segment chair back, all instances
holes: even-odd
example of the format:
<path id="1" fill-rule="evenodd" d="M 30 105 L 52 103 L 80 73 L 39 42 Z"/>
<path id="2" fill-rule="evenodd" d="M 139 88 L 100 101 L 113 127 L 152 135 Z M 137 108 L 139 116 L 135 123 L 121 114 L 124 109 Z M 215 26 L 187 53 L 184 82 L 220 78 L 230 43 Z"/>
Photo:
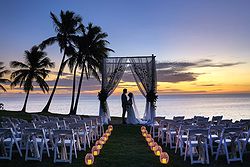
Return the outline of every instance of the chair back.
<path id="1" fill-rule="evenodd" d="M 213 125 L 218 125 L 222 119 L 224 117 L 222 116 L 213 116 L 211 122 Z"/>
<path id="2" fill-rule="evenodd" d="M 185 117 L 186 116 L 174 116 L 173 119 L 175 121 L 180 122 L 178 121 L 183 121 Z"/>
<path id="3" fill-rule="evenodd" d="M 51 123 L 52 121 L 55 122 L 59 121 L 59 118 L 58 117 L 50 116 L 48 118 Z"/>
<path id="4" fill-rule="evenodd" d="M 229 127 L 232 123 L 232 119 L 224 119 L 226 120 L 221 120 L 219 124 L 219 125 L 223 125 L 227 127 Z"/>

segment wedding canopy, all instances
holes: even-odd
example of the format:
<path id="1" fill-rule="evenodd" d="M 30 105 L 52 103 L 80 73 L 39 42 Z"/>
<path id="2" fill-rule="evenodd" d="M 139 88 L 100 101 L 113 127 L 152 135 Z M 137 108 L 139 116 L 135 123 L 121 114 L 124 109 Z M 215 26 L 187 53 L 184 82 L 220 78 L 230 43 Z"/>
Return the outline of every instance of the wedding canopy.
<path id="1" fill-rule="evenodd" d="M 139 89 L 141 93 L 146 99 L 146 104 L 145 111 L 143 119 L 147 121 L 148 123 L 152 123 L 155 116 L 156 101 L 157 97 L 156 95 L 157 81 L 156 69 L 155 60 L 155 56 L 153 55 L 151 56 L 129 57 L 108 57 L 103 60 L 102 73 L 102 85 L 101 90 L 98 95 L 100 101 L 99 116 L 102 116 L 103 122 L 107 124 L 110 120 L 111 121 L 109 108 L 108 106 L 107 99 L 114 91 L 118 85 L 125 71 L 128 66 L 131 70 L 132 74 Z"/>

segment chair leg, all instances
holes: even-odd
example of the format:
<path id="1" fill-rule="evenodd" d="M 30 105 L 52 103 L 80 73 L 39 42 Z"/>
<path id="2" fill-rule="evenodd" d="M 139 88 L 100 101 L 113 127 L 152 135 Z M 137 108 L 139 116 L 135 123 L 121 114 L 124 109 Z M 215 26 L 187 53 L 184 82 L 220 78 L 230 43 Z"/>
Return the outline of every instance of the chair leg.
<path id="1" fill-rule="evenodd" d="M 225 151 L 227 160 L 227 163 L 230 164 L 229 155 L 226 142 L 224 142 L 224 145 L 223 143 Z"/>
<path id="2" fill-rule="evenodd" d="M 72 141 L 73 143 L 73 147 L 75 155 L 75 158 L 77 158 L 77 154 L 76 145 L 74 141 Z M 72 152 L 72 151 L 71 150 L 71 152 Z"/>
<path id="3" fill-rule="evenodd" d="M 189 148 L 190 156 L 191 164 L 193 164 L 193 153 L 192 149 L 193 149 L 191 144 L 190 142 Z"/>
<path id="4" fill-rule="evenodd" d="M 187 157 L 188 151 L 188 144 L 186 144 L 185 149 L 184 160 L 185 162 Z"/>
<path id="5" fill-rule="evenodd" d="M 48 157 L 50 157 L 49 149 L 48 144 L 48 143 L 45 138 L 45 145 Z"/>
<path id="6" fill-rule="evenodd" d="M 238 149 L 241 162 L 243 162 L 242 156 L 241 145 L 239 140 L 237 140 L 238 145 Z"/>
<path id="7" fill-rule="evenodd" d="M 19 145 L 17 141 L 15 139 L 15 144 L 18 150 L 20 157 L 22 157 L 22 153 Z"/>
<path id="8" fill-rule="evenodd" d="M 70 152 L 69 163 L 73 162 L 72 161 L 72 148 L 73 146 L 75 150 L 74 143 L 74 138 L 71 142 L 70 147 Z"/>
<path id="9" fill-rule="evenodd" d="M 205 155 L 206 159 L 206 163 L 209 164 L 209 156 L 208 147 L 207 143 L 205 143 L 206 151 L 206 157 Z"/>
<path id="10" fill-rule="evenodd" d="M 12 155 L 13 145 L 11 142 L 9 153 L 9 155 L 8 159 L 11 160 L 12 159 Z"/>
<path id="11" fill-rule="evenodd" d="M 220 151 L 222 143 L 220 142 L 222 142 L 221 139 L 217 149 L 216 156 L 215 160 L 218 160 L 218 158 Z"/>
<path id="12" fill-rule="evenodd" d="M 29 146 L 29 142 L 27 142 L 26 145 L 25 160 L 26 162 L 27 160 L 28 152 Z"/>
<path id="13" fill-rule="evenodd" d="M 39 158 L 40 162 L 42 161 L 42 157 L 44 148 L 44 144 L 46 143 L 42 142 L 41 141 L 40 154 L 40 160 Z"/>

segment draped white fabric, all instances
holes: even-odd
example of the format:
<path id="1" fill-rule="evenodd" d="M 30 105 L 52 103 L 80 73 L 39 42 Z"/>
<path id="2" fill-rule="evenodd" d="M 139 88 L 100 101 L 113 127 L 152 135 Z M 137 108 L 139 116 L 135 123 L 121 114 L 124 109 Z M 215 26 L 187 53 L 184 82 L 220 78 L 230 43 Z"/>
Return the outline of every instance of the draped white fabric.
<path id="1" fill-rule="evenodd" d="M 141 93 L 146 99 L 146 104 L 145 111 L 143 119 L 149 123 L 152 123 L 155 116 L 155 101 L 151 100 L 152 95 L 156 95 L 156 81 L 157 79 L 156 76 L 155 57 L 154 55 L 146 57 L 133 57 L 129 58 L 117 57 L 111 57 L 104 59 L 103 65 L 102 76 L 102 88 L 99 94 L 100 103 L 99 114 L 103 118 L 103 122 L 106 124 L 111 120 L 110 115 L 107 99 L 114 91 L 118 85 L 125 71 L 128 64 L 131 64 L 130 68 L 133 75 L 136 83 Z M 139 117 L 138 110 L 136 113 L 136 117 Z M 134 110 L 137 110 L 136 105 Z"/>
<path id="2" fill-rule="evenodd" d="M 104 60 L 102 75 L 102 88 L 101 92 L 106 95 L 106 98 L 107 98 L 111 95 L 118 85 L 126 69 L 127 64 L 126 63 L 127 59 L 125 58 L 109 58 Z M 105 98 L 102 106 L 102 101 L 100 101 L 99 114 L 103 119 L 103 123 L 108 124 L 109 121 L 111 120 L 110 115 L 108 104 L 106 99 Z"/>
<path id="3" fill-rule="evenodd" d="M 149 101 L 147 97 L 147 95 L 151 92 L 156 93 L 156 74 L 155 61 L 153 55 L 152 57 L 142 58 L 131 58 L 129 59 L 131 64 L 131 70 L 136 82 L 139 89 L 142 94 L 146 99 L 146 104 L 144 116 L 144 120 L 148 121 L 149 123 L 153 122 L 153 120 L 155 116 L 155 105 L 154 103 Z"/>

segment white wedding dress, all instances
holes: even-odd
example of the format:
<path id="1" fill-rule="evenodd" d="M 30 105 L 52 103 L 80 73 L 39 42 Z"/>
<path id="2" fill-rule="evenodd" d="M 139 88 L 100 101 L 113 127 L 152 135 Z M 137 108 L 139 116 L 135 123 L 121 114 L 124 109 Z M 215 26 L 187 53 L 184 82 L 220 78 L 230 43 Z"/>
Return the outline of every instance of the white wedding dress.
<path id="1" fill-rule="evenodd" d="M 128 101 L 127 110 L 127 118 L 126 123 L 129 124 L 145 124 L 146 122 L 141 120 L 139 117 L 138 111 L 137 108 L 135 104 L 134 98 L 131 99 L 131 97 Z"/>

